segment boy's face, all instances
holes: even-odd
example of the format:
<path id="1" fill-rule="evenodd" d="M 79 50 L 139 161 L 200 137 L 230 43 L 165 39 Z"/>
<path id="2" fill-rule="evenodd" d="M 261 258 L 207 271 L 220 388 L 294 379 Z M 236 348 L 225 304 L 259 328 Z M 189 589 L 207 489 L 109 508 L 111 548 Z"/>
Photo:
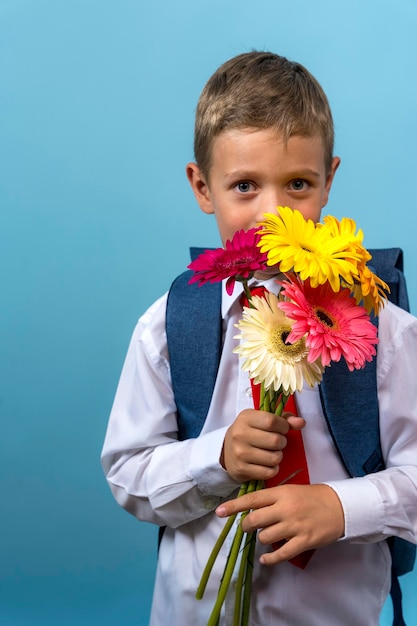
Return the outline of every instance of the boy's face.
<path id="1" fill-rule="evenodd" d="M 330 172 L 326 172 L 324 149 L 322 139 L 318 136 L 307 137 L 292 136 L 286 143 L 281 135 L 271 129 L 236 129 L 225 131 L 214 139 L 212 150 L 212 164 L 209 174 L 209 180 L 205 180 L 196 163 L 187 164 L 187 174 L 197 200 L 202 211 L 208 214 L 214 214 L 223 244 L 238 230 L 255 227 L 264 217 L 264 213 L 273 213 L 279 205 L 299 210 L 305 218 L 309 218 L 316 222 L 320 221 L 321 209 L 326 205 L 333 178 L 340 161 L 339 157 L 334 157 Z"/>

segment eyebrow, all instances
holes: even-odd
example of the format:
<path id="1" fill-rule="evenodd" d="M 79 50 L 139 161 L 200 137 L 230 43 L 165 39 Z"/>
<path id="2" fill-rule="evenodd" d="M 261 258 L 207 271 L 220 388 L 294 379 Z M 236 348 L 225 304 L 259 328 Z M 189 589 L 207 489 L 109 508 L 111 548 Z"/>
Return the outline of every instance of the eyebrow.
<path id="1" fill-rule="evenodd" d="M 225 180 L 242 179 L 255 178 L 259 176 L 259 172 L 255 170 L 235 170 L 233 171 L 227 172 L 223 175 Z M 291 179 L 304 178 L 313 177 L 311 178 L 320 179 L 320 173 L 315 170 L 310 169 L 306 169 L 296 170 L 284 173 L 286 177 Z"/>
<path id="2" fill-rule="evenodd" d="M 306 169 L 302 170 L 298 170 L 293 173 L 289 174 L 290 178 L 298 178 L 311 177 L 317 179 L 321 178 L 320 177 L 320 173 L 314 170 L 309 169 Z"/>

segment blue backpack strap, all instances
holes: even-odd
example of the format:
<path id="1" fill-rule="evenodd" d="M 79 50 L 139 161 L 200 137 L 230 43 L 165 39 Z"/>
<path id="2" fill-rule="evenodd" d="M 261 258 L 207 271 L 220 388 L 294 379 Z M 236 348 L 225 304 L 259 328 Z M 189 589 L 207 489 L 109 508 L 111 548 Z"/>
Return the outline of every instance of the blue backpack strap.
<path id="1" fill-rule="evenodd" d="M 178 439 L 183 440 L 196 437 L 200 434 L 208 412 L 219 366 L 222 344 L 221 283 L 198 285 L 194 283 L 190 285 L 189 281 L 193 274 L 191 271 L 185 271 L 173 281 L 168 294 L 166 313 L 166 332 L 172 385 L 177 409 Z M 160 526 L 158 537 L 158 550 L 162 540 L 166 526 Z M 191 248 L 191 259 L 195 258 L 205 249 Z"/>
<path id="2" fill-rule="evenodd" d="M 187 270 L 173 282 L 168 295 L 166 318 L 166 329 L 172 384 L 177 408 L 178 436 L 180 440 L 197 437 L 201 431 L 209 409 L 218 369 L 222 345 L 221 288 L 221 283 L 209 283 L 199 286 L 195 283 L 188 284 L 193 272 Z M 203 249 L 193 248 L 192 255 L 197 256 Z"/>
<path id="3" fill-rule="evenodd" d="M 349 371 L 345 361 L 341 359 L 325 370 L 319 389 L 323 411 L 329 430 L 342 461 L 349 474 L 357 477 L 383 469 L 384 465 L 380 441 L 378 404 L 376 378 L 376 360 L 374 359 L 361 370 Z M 366 429 L 363 428 L 363 418 L 366 414 Z"/>
<path id="4" fill-rule="evenodd" d="M 350 373 L 344 361 L 335 362 L 326 370 L 319 388 L 323 410 L 332 437 L 343 463 L 351 476 L 361 476 L 383 469 L 384 465 L 380 442 L 378 401 L 377 394 L 376 360 L 374 359 L 363 368 Z M 390 286 L 389 300 L 404 309 L 409 311 L 409 304 L 403 268 L 403 252 L 398 248 L 369 250 L 373 257 L 369 263 L 373 271 Z M 402 611 L 402 593 L 397 577 L 413 570 L 416 556 L 416 546 L 398 537 L 391 537 L 389 543 L 392 559 L 392 575 L 391 596 L 393 604 L 393 626 L 406 626 Z M 366 415 L 366 430 L 362 428 L 363 415 Z M 373 318 L 373 322 L 377 325 L 377 318 Z"/>
<path id="5" fill-rule="evenodd" d="M 380 470 L 384 466 L 380 442 L 378 401 L 377 392 L 376 359 L 372 359 L 362 370 L 349 371 L 344 360 L 334 363 L 326 370 L 319 388 L 324 413 L 331 434 L 342 461 L 351 476 L 360 476 Z M 369 264 L 374 272 L 390 286 L 389 300 L 408 310 L 408 299 L 403 269 L 403 257 L 402 250 L 398 248 L 370 250 L 372 258 Z M 362 416 L 367 415 L 366 430 L 361 428 Z M 378 317 L 371 320 L 377 325 Z"/>
<path id="6" fill-rule="evenodd" d="M 410 311 L 405 277 L 403 271 L 403 251 L 399 248 L 387 248 L 383 249 L 370 249 L 369 251 L 372 257 L 368 264 L 374 272 L 386 282 L 387 282 L 390 288 L 389 300 L 406 311 Z"/>

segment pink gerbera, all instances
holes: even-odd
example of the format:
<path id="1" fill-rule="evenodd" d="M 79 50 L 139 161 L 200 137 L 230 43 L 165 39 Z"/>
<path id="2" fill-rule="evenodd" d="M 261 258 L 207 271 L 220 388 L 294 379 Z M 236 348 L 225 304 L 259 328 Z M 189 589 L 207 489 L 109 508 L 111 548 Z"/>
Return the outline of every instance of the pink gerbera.
<path id="1" fill-rule="evenodd" d="M 227 240 L 225 248 L 211 249 L 206 250 L 187 266 L 194 272 L 194 276 L 190 279 L 190 283 L 199 282 L 201 285 L 208 282 L 214 283 L 227 279 L 226 286 L 227 294 L 232 295 L 236 280 L 242 281 L 252 278 L 255 272 L 266 268 L 267 253 L 261 253 L 258 244 L 260 237 L 256 227 L 247 231 L 241 230 L 236 232 L 231 240 Z"/>
<path id="2" fill-rule="evenodd" d="M 310 349 L 308 360 L 313 361 L 320 358 L 324 367 L 335 361 L 339 361 L 343 356 L 350 371 L 364 367 L 366 361 L 371 361 L 376 352 L 375 346 L 378 342 L 376 327 L 371 321 L 365 308 L 357 304 L 349 289 L 342 289 L 335 293 L 327 283 L 312 289 L 309 280 L 303 282 L 298 277 L 289 277 L 287 281 L 281 283 L 283 287 L 281 294 L 286 300 L 280 302 L 278 306 L 295 322 L 287 341 L 294 342 L 305 336 L 306 344 Z"/>

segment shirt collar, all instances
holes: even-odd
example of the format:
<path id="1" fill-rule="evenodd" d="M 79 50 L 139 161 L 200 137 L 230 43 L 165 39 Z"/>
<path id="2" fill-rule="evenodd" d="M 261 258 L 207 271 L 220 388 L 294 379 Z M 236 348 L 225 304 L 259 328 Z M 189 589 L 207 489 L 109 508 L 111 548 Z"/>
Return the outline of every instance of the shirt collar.
<path id="1" fill-rule="evenodd" d="M 222 319 L 226 318 L 235 302 L 239 299 L 243 292 L 243 287 L 241 282 L 236 281 L 232 295 L 227 294 L 226 287 L 226 280 L 222 280 L 222 303 L 221 307 Z M 252 279 L 249 283 L 249 287 L 259 286 L 263 286 L 271 292 L 277 294 L 280 289 L 280 285 L 277 283 L 278 275 L 269 279 L 260 281 L 261 280 Z"/>

